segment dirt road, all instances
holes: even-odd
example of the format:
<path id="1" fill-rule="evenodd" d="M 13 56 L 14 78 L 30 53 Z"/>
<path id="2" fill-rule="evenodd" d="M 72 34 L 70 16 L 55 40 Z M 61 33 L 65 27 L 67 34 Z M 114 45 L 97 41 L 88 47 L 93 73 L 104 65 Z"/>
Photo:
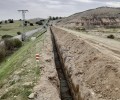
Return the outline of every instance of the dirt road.
<path id="1" fill-rule="evenodd" d="M 62 28 L 59 27 L 59 28 L 71 33 L 79 37 L 80 38 L 81 38 L 88 41 L 89 43 L 90 44 L 95 47 L 95 48 L 99 50 L 104 54 L 108 54 L 108 55 L 116 58 L 120 60 L 120 42 L 115 40 L 101 37 L 88 34 L 86 34 L 84 33 L 71 30 L 70 29 Z"/>

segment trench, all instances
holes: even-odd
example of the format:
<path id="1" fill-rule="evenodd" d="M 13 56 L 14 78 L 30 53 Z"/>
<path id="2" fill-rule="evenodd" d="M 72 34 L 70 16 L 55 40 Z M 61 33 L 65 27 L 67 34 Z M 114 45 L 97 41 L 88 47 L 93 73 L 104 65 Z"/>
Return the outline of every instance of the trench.
<path id="1" fill-rule="evenodd" d="M 73 100 L 73 97 L 69 86 L 70 86 L 68 81 L 64 72 L 64 64 L 62 63 L 60 57 L 61 59 L 60 55 L 59 50 L 58 50 L 56 41 L 53 33 L 50 27 L 51 35 L 51 37 L 53 45 L 53 49 L 55 64 L 56 68 L 60 82 L 60 92 L 61 100 Z"/>

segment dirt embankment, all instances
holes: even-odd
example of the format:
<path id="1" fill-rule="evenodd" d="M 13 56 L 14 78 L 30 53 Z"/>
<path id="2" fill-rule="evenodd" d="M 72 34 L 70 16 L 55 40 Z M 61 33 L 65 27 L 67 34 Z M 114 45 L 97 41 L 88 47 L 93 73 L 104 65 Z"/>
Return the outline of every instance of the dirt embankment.
<path id="1" fill-rule="evenodd" d="M 69 80 L 71 84 L 70 83 L 71 90 L 74 95 L 75 100 L 119 100 L 120 98 L 120 70 L 119 65 L 120 67 L 120 61 L 114 58 L 112 58 L 108 55 L 106 55 L 102 53 L 87 42 L 81 38 L 79 38 L 76 36 L 63 30 L 52 27 L 52 30 L 55 36 L 56 41 L 58 45 L 59 51 L 61 55 L 62 60 L 65 68 L 64 69 Z"/>
<path id="2" fill-rule="evenodd" d="M 42 51 L 40 55 L 40 62 L 41 70 L 40 74 L 41 72 L 40 81 L 39 80 L 38 85 L 34 87 L 34 91 L 36 92 L 37 96 L 35 99 L 36 100 L 61 100 L 60 98 L 59 87 L 60 89 L 58 75 L 56 69 L 54 61 L 54 56 L 52 46 L 53 48 L 52 44 L 51 37 L 49 30 L 48 29 L 47 33 L 45 33 L 44 43 L 42 49 Z"/>

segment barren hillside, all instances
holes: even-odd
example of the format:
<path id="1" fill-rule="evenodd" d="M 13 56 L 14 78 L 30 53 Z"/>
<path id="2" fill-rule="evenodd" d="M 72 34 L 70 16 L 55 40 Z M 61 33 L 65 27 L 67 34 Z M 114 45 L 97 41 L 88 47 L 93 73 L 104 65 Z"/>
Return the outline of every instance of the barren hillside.
<path id="1" fill-rule="evenodd" d="M 104 25 L 104 26 L 106 25 L 111 26 L 109 25 L 119 26 L 120 24 L 120 8 L 106 7 L 99 7 L 99 8 L 87 10 L 82 12 L 77 13 L 65 18 L 58 23 L 58 25 L 69 27 L 74 26 L 74 27 L 78 26 L 82 26 L 95 25 L 100 25 L 98 26 Z"/>

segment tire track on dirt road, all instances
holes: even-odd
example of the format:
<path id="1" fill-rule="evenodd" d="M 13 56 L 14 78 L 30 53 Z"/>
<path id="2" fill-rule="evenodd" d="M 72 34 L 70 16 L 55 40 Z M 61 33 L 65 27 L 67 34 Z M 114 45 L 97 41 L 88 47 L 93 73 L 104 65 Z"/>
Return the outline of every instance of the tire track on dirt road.
<path id="1" fill-rule="evenodd" d="M 56 28 L 59 28 L 73 34 L 74 35 L 78 36 L 79 38 L 84 40 L 89 44 L 92 46 L 97 49 L 104 54 L 108 55 L 117 59 L 120 60 L 120 42 L 118 41 L 106 38 L 98 37 L 99 36 L 94 36 L 89 34 L 85 34 L 81 32 L 74 31 L 69 29 L 58 27 Z"/>

